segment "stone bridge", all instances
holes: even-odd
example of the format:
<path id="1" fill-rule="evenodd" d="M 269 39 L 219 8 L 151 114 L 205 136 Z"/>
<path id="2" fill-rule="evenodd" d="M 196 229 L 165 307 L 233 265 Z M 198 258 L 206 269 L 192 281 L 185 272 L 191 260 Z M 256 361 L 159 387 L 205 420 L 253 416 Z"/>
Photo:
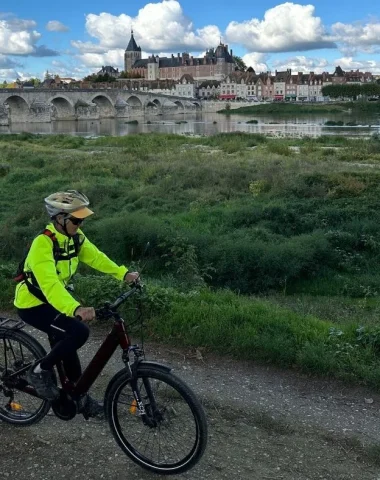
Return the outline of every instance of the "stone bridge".
<path id="1" fill-rule="evenodd" d="M 97 119 L 102 118 L 128 117 L 149 114 L 161 114 L 169 111 L 173 113 L 186 112 L 201 108 L 201 102 L 193 99 L 153 93 L 120 89 L 73 89 L 55 90 L 29 89 L 0 89 L 0 125 L 8 125 L 13 122 L 49 122 L 57 120 Z"/>

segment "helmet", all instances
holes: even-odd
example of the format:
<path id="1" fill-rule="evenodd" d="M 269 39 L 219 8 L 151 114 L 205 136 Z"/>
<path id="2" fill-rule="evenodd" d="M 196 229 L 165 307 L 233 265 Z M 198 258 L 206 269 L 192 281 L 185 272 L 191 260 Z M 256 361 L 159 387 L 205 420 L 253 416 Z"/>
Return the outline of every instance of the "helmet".
<path id="1" fill-rule="evenodd" d="M 89 200 L 85 194 L 75 190 L 68 190 L 64 192 L 56 192 L 45 198 L 45 206 L 50 217 L 52 218 L 61 213 L 76 217 L 77 218 L 86 218 L 94 213 L 88 208 Z"/>

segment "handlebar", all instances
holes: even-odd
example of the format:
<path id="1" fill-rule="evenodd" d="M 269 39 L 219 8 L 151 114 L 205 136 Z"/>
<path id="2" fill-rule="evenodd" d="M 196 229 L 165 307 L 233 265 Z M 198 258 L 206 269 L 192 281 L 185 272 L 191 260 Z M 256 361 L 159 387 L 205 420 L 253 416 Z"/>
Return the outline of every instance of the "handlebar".
<path id="1" fill-rule="evenodd" d="M 110 317 L 121 304 L 131 296 L 137 292 L 142 291 L 143 285 L 136 280 L 132 285 L 132 289 L 127 292 L 123 293 L 119 296 L 116 299 L 113 303 L 108 302 L 103 306 L 99 308 L 95 309 L 96 317 Z"/>

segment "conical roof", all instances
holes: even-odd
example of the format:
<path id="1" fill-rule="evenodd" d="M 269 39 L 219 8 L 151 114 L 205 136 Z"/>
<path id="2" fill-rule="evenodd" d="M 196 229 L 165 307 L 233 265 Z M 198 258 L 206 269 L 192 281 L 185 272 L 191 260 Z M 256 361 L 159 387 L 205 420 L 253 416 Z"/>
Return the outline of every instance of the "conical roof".
<path id="1" fill-rule="evenodd" d="M 133 29 L 131 32 L 131 36 L 130 40 L 126 49 L 126 51 L 141 51 L 141 48 L 138 46 L 137 45 L 133 35 Z"/>

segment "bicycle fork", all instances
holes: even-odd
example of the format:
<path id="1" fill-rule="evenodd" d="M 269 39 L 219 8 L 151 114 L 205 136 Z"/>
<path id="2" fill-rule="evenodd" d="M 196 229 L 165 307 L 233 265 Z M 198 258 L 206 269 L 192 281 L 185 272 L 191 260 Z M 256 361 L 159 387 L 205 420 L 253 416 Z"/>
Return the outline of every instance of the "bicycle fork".
<path id="1" fill-rule="evenodd" d="M 138 346 L 133 346 L 128 349 L 125 355 L 123 355 L 123 359 L 126 366 L 129 370 L 131 378 L 131 386 L 134 399 L 130 408 L 130 412 L 140 416 L 144 424 L 152 428 L 157 427 L 158 423 L 162 416 L 158 410 L 156 401 L 150 382 L 148 378 L 142 378 L 143 385 L 146 393 L 146 398 L 143 399 L 138 384 L 138 366 L 143 354 L 142 350 Z M 135 359 L 132 365 L 130 365 L 129 356 L 130 352 L 133 352 Z"/>

